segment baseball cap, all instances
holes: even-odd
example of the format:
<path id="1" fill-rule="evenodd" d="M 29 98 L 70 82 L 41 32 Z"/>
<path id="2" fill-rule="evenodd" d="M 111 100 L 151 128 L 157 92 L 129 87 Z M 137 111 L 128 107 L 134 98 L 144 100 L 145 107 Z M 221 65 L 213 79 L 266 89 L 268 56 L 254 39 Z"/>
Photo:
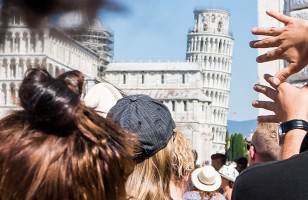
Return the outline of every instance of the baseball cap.
<path id="1" fill-rule="evenodd" d="M 135 133 L 139 136 L 139 142 L 141 147 L 141 151 L 136 154 L 135 157 L 138 160 L 143 160 L 147 158 L 152 156 L 160 150 L 167 146 L 168 143 L 174 133 L 173 130 L 175 127 L 175 123 L 171 116 L 169 109 L 163 104 L 147 95 L 139 94 L 137 95 L 133 95 L 127 96 L 117 101 L 116 105 L 111 108 L 107 115 L 107 118 L 110 119 L 123 128 L 128 131 Z"/>

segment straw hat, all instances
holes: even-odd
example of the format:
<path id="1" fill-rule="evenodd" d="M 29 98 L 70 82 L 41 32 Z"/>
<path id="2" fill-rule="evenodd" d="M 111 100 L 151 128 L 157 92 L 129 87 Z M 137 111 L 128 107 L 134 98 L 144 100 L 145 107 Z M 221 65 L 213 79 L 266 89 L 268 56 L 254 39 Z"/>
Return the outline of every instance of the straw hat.
<path id="1" fill-rule="evenodd" d="M 201 168 L 195 169 L 192 173 L 191 177 L 193 185 L 198 189 L 200 190 L 209 192 L 217 190 L 221 185 L 222 179 L 221 181 L 221 177 L 219 174 L 212 166 L 208 165 Z"/>

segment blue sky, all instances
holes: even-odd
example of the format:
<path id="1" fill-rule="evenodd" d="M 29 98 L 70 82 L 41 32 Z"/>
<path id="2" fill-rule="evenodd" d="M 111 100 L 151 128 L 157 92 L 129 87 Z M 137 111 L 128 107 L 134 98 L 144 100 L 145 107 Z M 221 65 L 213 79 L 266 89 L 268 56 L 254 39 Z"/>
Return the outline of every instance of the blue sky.
<path id="1" fill-rule="evenodd" d="M 229 10 L 231 14 L 229 30 L 233 31 L 234 41 L 231 86 L 231 92 L 229 106 L 229 114 L 228 119 L 240 121 L 245 120 L 256 119 L 257 115 L 257 110 L 251 106 L 252 100 L 257 99 L 257 93 L 253 91 L 253 85 L 258 81 L 257 72 L 257 63 L 254 61 L 257 55 L 257 51 L 249 47 L 248 42 L 257 38 L 251 34 L 251 28 L 257 26 L 257 0 L 250 0 L 246 1 L 240 0 L 215 0 L 211 1 L 207 0 L 116 0 L 126 8 L 127 12 L 101 12 L 100 17 L 104 26 L 112 30 L 115 34 L 114 41 L 114 60 L 120 62 L 141 61 L 146 62 L 150 60 L 163 62 L 170 61 L 185 61 L 186 43 L 188 29 L 193 27 L 194 21 L 193 11 L 197 8 L 220 8 Z"/>

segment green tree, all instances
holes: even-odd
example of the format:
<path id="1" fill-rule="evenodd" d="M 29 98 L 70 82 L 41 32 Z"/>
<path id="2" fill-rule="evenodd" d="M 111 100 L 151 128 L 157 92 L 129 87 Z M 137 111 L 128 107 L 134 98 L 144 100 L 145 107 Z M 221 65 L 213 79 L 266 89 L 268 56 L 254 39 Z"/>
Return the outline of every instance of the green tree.
<path id="1" fill-rule="evenodd" d="M 245 144 L 243 136 L 241 133 L 236 133 L 233 135 L 231 135 L 230 142 L 230 146 L 228 150 L 227 160 L 230 161 L 232 161 L 240 157 L 247 157 L 247 153 Z"/>
<path id="2" fill-rule="evenodd" d="M 236 159 L 240 157 L 243 157 L 245 153 L 245 145 L 243 135 L 240 133 L 239 133 L 235 135 L 234 144 L 233 142 L 234 148 L 233 146 L 234 150 L 233 159 Z"/>

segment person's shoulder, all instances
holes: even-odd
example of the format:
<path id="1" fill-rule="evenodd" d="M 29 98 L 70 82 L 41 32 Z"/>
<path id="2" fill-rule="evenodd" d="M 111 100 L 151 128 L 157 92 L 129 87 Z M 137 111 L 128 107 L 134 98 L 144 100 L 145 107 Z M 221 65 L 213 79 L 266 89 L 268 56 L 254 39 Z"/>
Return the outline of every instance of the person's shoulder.
<path id="1" fill-rule="evenodd" d="M 308 151 L 293 156 L 288 159 L 278 161 L 274 161 L 263 163 L 257 163 L 252 165 L 247 168 L 237 177 L 236 182 L 244 178 L 245 177 L 254 176 L 257 174 L 263 174 L 261 175 L 267 174 L 272 175 L 277 173 L 273 173 L 276 172 L 278 173 L 281 168 L 285 169 L 285 167 L 290 166 L 296 166 L 296 164 L 300 164 L 307 163 L 308 165 Z"/>
<path id="2" fill-rule="evenodd" d="M 215 196 L 215 200 L 226 200 L 226 199 L 222 194 L 218 193 L 218 199 L 216 195 Z"/>
<path id="3" fill-rule="evenodd" d="M 308 181 L 308 171 L 306 170 L 308 167 L 308 152 L 303 152 L 305 153 L 298 154 L 288 159 L 279 161 L 263 163 L 255 164 L 249 167 L 240 174 L 236 179 L 233 190 L 232 195 L 232 199 L 249 199 L 250 197 L 254 199 L 261 199 L 256 197 L 256 194 L 261 193 L 266 194 L 270 196 L 272 191 L 277 191 L 278 196 L 283 193 L 282 188 L 297 191 L 298 188 L 290 188 L 297 184 L 301 184 Z M 286 171 L 292 171 L 292 173 L 286 173 Z M 304 183 L 301 188 L 306 187 Z"/>
<path id="4" fill-rule="evenodd" d="M 190 192 L 185 192 L 183 196 L 183 200 L 201 200 L 201 196 L 200 196 L 199 192 L 193 191 L 188 191 Z"/>

